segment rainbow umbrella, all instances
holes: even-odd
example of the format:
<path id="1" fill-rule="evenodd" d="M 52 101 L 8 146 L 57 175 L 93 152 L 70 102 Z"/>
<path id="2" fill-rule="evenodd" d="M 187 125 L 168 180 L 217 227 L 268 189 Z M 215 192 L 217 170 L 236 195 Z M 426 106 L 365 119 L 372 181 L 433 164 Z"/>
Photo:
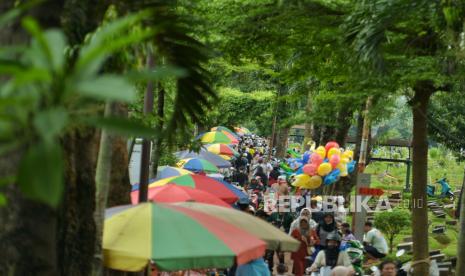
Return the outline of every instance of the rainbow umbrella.
<path id="1" fill-rule="evenodd" d="M 244 127 L 235 127 L 234 130 L 235 128 L 235 132 L 242 136 L 245 135 L 251 134 L 251 131 Z"/>
<path id="2" fill-rule="evenodd" d="M 174 205 L 188 209 L 204 213 L 215 217 L 237 226 L 262 240 L 266 242 L 268 249 L 284 251 L 295 251 L 300 247 L 300 242 L 296 240 L 272 225 L 265 221 L 251 215 L 245 212 L 239 212 L 234 209 L 221 207 L 213 205 L 191 202 L 182 202 L 174 204 Z"/>
<path id="3" fill-rule="evenodd" d="M 189 187 L 185 186 L 181 186 L 173 184 L 169 184 L 158 187 L 153 187 L 148 190 L 148 200 L 159 203 L 187 202 L 199 202 L 207 204 L 211 204 L 220 206 L 228 208 L 231 208 L 231 206 L 215 196 L 207 192 Z M 138 194 L 131 194 L 131 200 L 132 204 L 138 204 Z"/>
<path id="4" fill-rule="evenodd" d="M 240 137 L 233 131 L 226 127 L 222 126 L 217 126 L 219 127 L 215 127 L 211 128 L 211 131 L 218 131 L 222 132 L 227 135 L 231 137 L 231 136 L 235 138 L 236 139 L 240 139 Z"/>
<path id="5" fill-rule="evenodd" d="M 188 174 L 192 174 L 194 173 L 185 169 L 169 166 L 161 166 L 157 168 L 157 175 L 155 178 L 149 179 L 149 183 L 150 183 L 166 178 Z M 132 190 L 140 188 L 139 187 L 139 183 L 137 183 L 132 186 Z"/>
<path id="6" fill-rule="evenodd" d="M 231 163 L 225 160 L 219 156 L 206 150 L 205 148 L 201 148 L 201 149 L 198 153 L 186 150 L 184 151 L 175 152 L 174 154 L 178 159 L 195 158 L 199 158 L 204 159 L 210 162 L 219 168 L 229 168 L 232 166 Z"/>
<path id="7" fill-rule="evenodd" d="M 177 166 L 181 167 L 186 170 L 188 170 L 194 172 L 201 172 L 214 173 L 219 172 L 219 169 L 215 165 L 208 161 L 204 159 L 200 158 L 186 158 L 188 159 L 183 159 L 178 162 Z"/>
<path id="8" fill-rule="evenodd" d="M 217 143 L 218 144 L 212 144 L 207 146 L 207 150 L 218 155 L 237 156 L 240 154 L 230 146 L 225 144 L 221 144 Z"/>
<path id="9" fill-rule="evenodd" d="M 231 204 L 237 201 L 240 197 L 247 196 L 238 189 L 232 185 L 206 176 L 193 174 L 194 175 L 183 175 L 181 176 L 163 179 L 150 184 L 149 189 L 153 187 L 157 187 L 169 184 L 174 184 L 182 186 L 186 186 L 202 190 L 209 193 L 214 195 L 224 201 Z M 130 196 L 138 196 L 138 189 L 133 188 Z"/>
<path id="10" fill-rule="evenodd" d="M 235 263 L 240 265 L 263 256 L 266 247 L 265 243 L 254 236 L 232 224 L 204 213 L 168 204 L 156 203 L 145 203 L 124 208 L 120 207 L 117 211 L 108 210 L 105 222 L 103 238 L 104 264 L 109 268 L 126 271 L 139 271 L 146 267 L 151 260 L 160 271 L 171 271 L 208 268 L 225 268 L 230 267 Z"/>
<path id="11" fill-rule="evenodd" d="M 237 144 L 238 140 L 230 135 L 231 136 L 229 136 L 223 132 L 219 131 L 213 131 L 205 133 L 204 134 L 200 136 L 200 140 L 202 143 L 211 144 L 215 143 L 230 144 Z"/>

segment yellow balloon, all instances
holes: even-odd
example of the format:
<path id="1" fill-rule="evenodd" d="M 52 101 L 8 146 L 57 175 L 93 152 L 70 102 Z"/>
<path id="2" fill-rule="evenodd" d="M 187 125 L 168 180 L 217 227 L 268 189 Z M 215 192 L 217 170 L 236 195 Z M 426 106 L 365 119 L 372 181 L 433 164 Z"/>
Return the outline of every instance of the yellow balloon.
<path id="1" fill-rule="evenodd" d="M 322 182 L 323 181 L 321 176 L 315 175 L 316 176 L 312 176 L 307 184 L 307 185 L 302 186 L 302 188 L 307 189 L 315 189 L 321 186 Z"/>
<path id="2" fill-rule="evenodd" d="M 331 148 L 328 152 L 328 158 L 332 158 L 330 157 L 335 154 L 340 155 L 341 153 L 340 149 L 338 148 Z"/>
<path id="3" fill-rule="evenodd" d="M 328 163 L 324 163 L 320 164 L 320 165 L 317 170 L 318 175 L 323 176 L 327 175 L 328 174 L 332 171 L 332 166 Z"/>
<path id="4" fill-rule="evenodd" d="M 340 161 L 340 163 L 345 164 L 349 163 L 350 161 L 350 159 L 346 157 L 343 156 Z"/>
<path id="5" fill-rule="evenodd" d="M 352 150 L 346 150 L 345 152 L 344 150 L 343 157 L 346 157 L 350 159 L 351 160 L 353 159 L 354 153 Z"/>
<path id="6" fill-rule="evenodd" d="M 301 174 L 294 177 L 296 178 L 292 185 L 297 187 L 301 187 L 307 184 L 310 180 L 310 176 L 305 174 Z"/>
<path id="7" fill-rule="evenodd" d="M 326 155 L 326 151 L 324 147 L 322 146 L 320 146 L 314 151 L 324 159 Z"/>
<path id="8" fill-rule="evenodd" d="M 337 169 L 341 170 L 340 171 L 340 176 L 343 177 L 347 176 L 348 174 L 347 165 L 346 163 L 342 163 L 342 161 L 337 165 Z"/>

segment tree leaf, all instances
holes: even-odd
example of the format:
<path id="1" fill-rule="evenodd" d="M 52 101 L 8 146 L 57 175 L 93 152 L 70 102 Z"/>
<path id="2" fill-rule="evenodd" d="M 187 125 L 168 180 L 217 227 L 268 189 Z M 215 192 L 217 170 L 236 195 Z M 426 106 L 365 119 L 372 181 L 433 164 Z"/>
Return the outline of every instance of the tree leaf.
<path id="1" fill-rule="evenodd" d="M 44 33 L 45 39 L 48 45 L 48 48 L 50 52 L 51 63 L 53 68 L 56 73 L 62 70 L 65 63 L 65 49 L 67 45 L 66 37 L 62 31 L 58 30 L 49 30 Z"/>
<path id="2" fill-rule="evenodd" d="M 104 75 L 97 78 L 89 80 L 82 81 L 77 84 L 77 88 L 76 92 L 84 96 L 95 99 L 100 100 L 109 101 L 132 102 L 136 99 L 136 92 L 135 87 L 128 82 L 124 78 L 113 75 Z"/>
<path id="3" fill-rule="evenodd" d="M 118 117 L 109 117 L 105 118 L 101 117 L 90 117 L 85 119 L 85 123 L 96 127 L 105 129 L 115 134 L 134 137 L 141 137 L 152 138 L 160 132 L 152 128 L 148 127 L 141 123 L 130 119 Z"/>
<path id="4" fill-rule="evenodd" d="M 7 203 L 7 199 L 3 193 L 0 193 L 0 207 L 3 206 L 5 206 Z"/>
<path id="5" fill-rule="evenodd" d="M 168 78 L 178 78 L 187 76 L 187 71 L 183 69 L 172 66 L 165 66 L 163 67 L 157 67 L 156 69 L 148 70 L 136 71 L 128 72 L 125 76 L 132 81 L 146 81 L 150 80 L 155 81 Z"/>
<path id="6" fill-rule="evenodd" d="M 63 163 L 63 155 L 61 147 L 59 143 L 56 141 L 51 143 L 40 142 L 30 147 L 24 156 L 20 163 L 18 173 L 18 184 L 24 195 L 34 200 L 45 203 L 53 207 L 57 207 L 61 200 L 63 189 L 64 180 Z"/>
<path id="7" fill-rule="evenodd" d="M 49 142 L 53 142 L 53 140 L 59 136 L 68 121 L 68 115 L 67 111 L 63 108 L 52 108 L 54 109 L 49 109 L 41 112 L 36 115 L 34 119 L 34 125 L 38 133 L 44 141 Z"/>

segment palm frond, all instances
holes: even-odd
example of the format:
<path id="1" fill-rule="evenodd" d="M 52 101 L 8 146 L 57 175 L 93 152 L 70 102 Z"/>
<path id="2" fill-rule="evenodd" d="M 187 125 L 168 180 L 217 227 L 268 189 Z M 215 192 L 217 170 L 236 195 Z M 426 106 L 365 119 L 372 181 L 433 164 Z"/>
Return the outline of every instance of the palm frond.
<path id="1" fill-rule="evenodd" d="M 209 51 L 203 44 L 191 36 L 192 31 L 187 18 L 178 16 L 175 10 L 175 1 L 165 0 L 134 0 L 129 4 L 133 9 L 142 10 L 152 10 L 153 16 L 146 24 L 157 31 L 153 41 L 155 47 L 158 55 L 161 55 L 168 64 L 184 70 L 188 74 L 177 79 L 177 89 L 174 101 L 173 112 L 170 118 L 168 118 L 164 133 L 166 138 L 171 138 L 193 123 L 200 123 L 203 117 L 211 106 L 212 100 L 218 97 L 211 87 L 211 74 L 205 69 L 205 65 L 209 58 Z"/>

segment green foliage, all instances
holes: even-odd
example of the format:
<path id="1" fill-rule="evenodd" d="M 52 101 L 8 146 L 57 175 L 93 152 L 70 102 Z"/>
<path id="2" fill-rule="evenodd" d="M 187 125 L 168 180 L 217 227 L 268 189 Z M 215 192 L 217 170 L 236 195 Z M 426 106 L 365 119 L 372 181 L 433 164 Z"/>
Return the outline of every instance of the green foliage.
<path id="1" fill-rule="evenodd" d="M 0 119 L 2 155 L 11 153 L 25 146 L 26 150 L 20 162 L 17 177 L 18 185 L 26 196 L 56 207 L 60 202 L 64 182 L 63 152 L 59 142 L 67 129 L 80 123 L 91 125 L 96 122 L 96 105 L 105 101 L 116 101 L 129 102 L 135 99 L 135 89 L 128 79 L 120 75 L 100 75 L 100 70 L 110 55 L 136 42 L 142 42 L 154 33 L 151 29 L 135 34 L 131 32 L 131 28 L 147 18 L 148 14 L 143 12 L 116 20 L 101 27 L 80 50 L 76 61 L 71 66 L 67 61 L 66 50 L 68 46 L 62 30 L 42 30 L 32 18 L 27 17 L 22 20 L 22 25 L 32 38 L 30 45 L 18 52 L 19 56 L 5 56 L 0 62 L 0 71 L 5 80 L 0 87 Z M 101 126 L 124 132 L 153 135 L 154 131 L 145 126 L 128 121 L 123 123 L 118 119 L 105 119 Z M 1 47 L 0 52 L 9 49 Z"/>
<path id="2" fill-rule="evenodd" d="M 410 220 L 411 222 L 410 213 L 406 210 L 396 208 L 391 211 L 393 212 L 380 212 L 376 213 L 374 222 L 376 227 L 377 228 L 387 235 L 389 243 L 390 249 L 392 252 L 394 238 L 401 233 L 402 230 L 410 226 Z"/>
<path id="3" fill-rule="evenodd" d="M 272 115 L 272 108 L 274 100 L 274 93 L 270 91 L 255 91 L 247 93 L 231 88 L 219 88 L 219 101 L 213 112 L 208 115 L 209 125 L 218 125 L 233 126 L 242 125 L 251 126 L 257 129 L 258 133 L 265 135 L 268 135 L 271 129 Z"/>

